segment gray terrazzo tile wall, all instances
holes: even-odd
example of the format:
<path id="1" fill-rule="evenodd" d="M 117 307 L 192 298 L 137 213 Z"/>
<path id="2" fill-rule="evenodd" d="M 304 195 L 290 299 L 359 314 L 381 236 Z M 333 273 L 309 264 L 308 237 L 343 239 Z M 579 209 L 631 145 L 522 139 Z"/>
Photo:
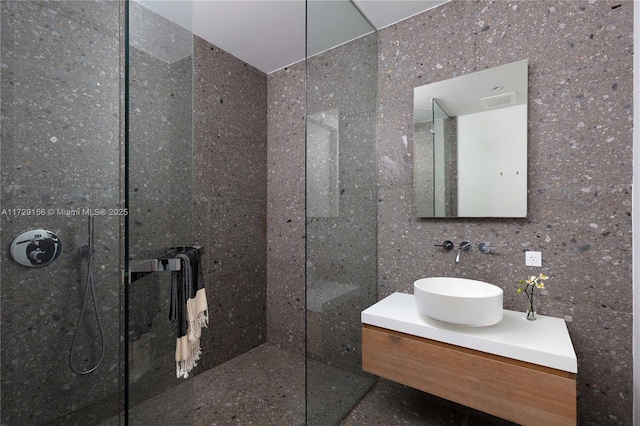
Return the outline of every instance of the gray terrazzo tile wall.
<path id="1" fill-rule="evenodd" d="M 337 110 L 339 149 L 336 157 L 326 160 L 338 162 L 339 178 L 337 187 L 339 215 L 332 217 L 308 217 L 306 230 L 307 296 L 307 353 L 315 359 L 353 373 L 362 373 L 360 343 L 361 333 L 360 312 L 376 301 L 376 227 L 377 211 L 376 207 L 377 167 L 375 141 L 375 118 L 377 82 L 377 37 L 374 33 L 307 59 L 307 113 L 312 116 Z"/>
<path id="2" fill-rule="evenodd" d="M 193 60 L 193 34 L 192 33 L 133 1 L 129 5 L 129 209 L 129 236 L 128 241 L 130 264 L 160 256 L 165 248 L 194 244 L 193 217 Z M 174 357 L 176 326 L 167 322 L 171 273 L 154 273 L 133 282 L 129 287 L 129 394 L 131 407 L 176 385 Z"/>
<path id="3" fill-rule="evenodd" d="M 301 354 L 305 353 L 305 109 L 305 62 L 299 62 L 293 65 L 272 73 L 268 77 L 268 99 L 267 124 L 268 140 L 267 161 L 268 165 L 267 186 L 267 238 L 268 242 L 267 261 L 268 268 L 267 301 L 267 329 L 269 342 Z"/>
<path id="4" fill-rule="evenodd" d="M 210 324 L 203 334 L 202 346 L 203 354 L 197 370 L 202 372 L 265 342 L 267 338 L 267 117 L 267 75 L 235 57 L 198 37 L 194 37 L 194 208 L 195 242 L 203 247 L 204 276 L 207 290 Z"/>
<path id="5" fill-rule="evenodd" d="M 266 75 L 144 7 L 131 3 L 131 146 L 130 197 L 131 203 L 130 230 L 130 251 L 133 258 L 142 259 L 156 256 L 162 247 L 194 244 L 202 246 L 204 279 L 208 297 L 210 326 L 203 331 L 201 359 L 193 373 L 197 375 L 266 341 Z M 130 288 L 131 404 L 135 405 L 178 384 L 175 374 L 175 326 L 166 323 L 170 274 L 156 273 L 135 282 Z"/>
<path id="6" fill-rule="evenodd" d="M 378 121 L 379 201 L 379 299 L 395 291 L 411 293 L 413 280 L 425 276 L 457 276 L 489 281 L 505 288 L 505 309 L 523 310 L 524 300 L 515 292 L 517 279 L 544 272 L 550 276 L 547 295 L 540 297 L 541 313 L 566 319 L 578 358 L 578 415 L 580 425 L 632 425 L 632 288 L 631 215 L 632 139 L 632 64 L 633 2 L 571 1 L 567 2 L 495 1 L 454 1 L 379 31 L 379 102 Z M 412 89 L 416 86 L 527 58 L 529 63 L 529 173 L 528 218 L 519 220 L 507 219 L 418 219 L 412 213 Z M 474 248 L 456 266 L 453 255 L 433 246 L 446 239 L 472 241 Z M 542 251 L 543 268 L 525 267 L 523 250 Z M 483 240 L 497 247 L 491 254 L 480 254 L 475 247 Z"/>
<path id="7" fill-rule="evenodd" d="M 203 331 L 201 359 L 192 374 L 197 375 L 266 342 L 266 75 L 144 7 L 131 3 L 130 90 L 131 129 L 130 138 L 130 252 L 133 259 L 155 258 L 163 247 L 194 244 L 202 246 L 203 270 L 209 305 L 209 327 Z M 175 326 L 167 323 L 170 274 L 156 273 L 143 278 L 130 286 L 130 401 L 133 406 L 167 390 L 172 394 L 183 381 L 175 378 Z"/>
<path id="8" fill-rule="evenodd" d="M 377 172 L 376 149 L 377 35 L 373 33 L 307 58 L 306 107 L 307 118 L 306 163 L 306 367 L 307 425 L 337 424 L 353 407 L 375 382 L 375 378 L 362 372 L 361 329 L 360 312 L 376 302 L 377 189 Z"/>
<path id="9" fill-rule="evenodd" d="M 1 218 L 2 261 L 1 418 L 3 424 L 65 424 L 68 413 L 83 412 L 78 421 L 89 424 L 117 412 L 119 336 L 119 217 L 101 216 L 95 218 L 96 240 L 93 274 L 107 346 L 104 362 L 94 374 L 77 376 L 69 368 L 69 351 L 83 301 L 87 273 L 86 260 L 79 253 L 80 246 L 87 242 L 87 217 L 73 212 L 76 208 L 111 209 L 119 207 L 119 124 L 119 2 L 4 1 L 0 3 L 1 23 L 1 96 L 2 122 L 1 149 L 2 209 L 44 209 L 44 215 L 3 214 Z M 8 248 L 12 240 L 25 230 L 39 228 L 51 230 L 61 237 L 63 252 L 55 262 L 44 268 L 30 270 L 10 260 Z M 100 356 L 100 340 L 91 303 L 84 317 L 74 360 L 77 368 L 84 370 L 91 367 Z"/>

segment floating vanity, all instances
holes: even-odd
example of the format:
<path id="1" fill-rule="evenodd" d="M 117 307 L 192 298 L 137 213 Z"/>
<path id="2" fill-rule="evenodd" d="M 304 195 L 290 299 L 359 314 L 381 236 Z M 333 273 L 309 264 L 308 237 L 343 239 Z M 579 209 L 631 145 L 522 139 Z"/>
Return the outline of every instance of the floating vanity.
<path id="1" fill-rule="evenodd" d="M 469 327 L 437 321 L 421 314 L 416 310 L 414 296 L 410 294 L 394 293 L 362 312 L 362 336 L 363 370 L 371 373 L 525 426 L 534 425 L 554 426 L 577 425 L 576 394 L 577 359 L 564 319 L 538 315 L 537 321 L 527 321 L 522 312 L 504 310 L 502 322 L 488 327 Z"/>

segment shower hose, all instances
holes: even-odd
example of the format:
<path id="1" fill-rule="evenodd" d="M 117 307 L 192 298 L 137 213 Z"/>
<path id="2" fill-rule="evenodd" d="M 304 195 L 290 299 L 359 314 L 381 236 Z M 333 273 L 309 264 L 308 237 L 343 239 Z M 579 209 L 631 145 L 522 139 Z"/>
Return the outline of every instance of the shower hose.
<path id="1" fill-rule="evenodd" d="M 69 364 L 72 371 L 77 374 L 84 375 L 91 373 L 97 369 L 104 359 L 106 345 L 104 332 L 99 313 L 94 287 L 92 267 L 93 254 L 94 250 L 94 238 L 93 217 L 89 215 L 89 229 L 88 236 L 89 242 L 81 248 L 81 253 L 87 256 L 87 278 L 83 303 L 80 315 L 74 334 L 69 354 Z M 73 362 L 73 355 L 80 326 L 86 309 L 89 293 L 92 295 L 96 319 L 100 334 L 101 344 L 101 355 L 99 360 L 92 368 L 83 371 L 76 368 Z"/>

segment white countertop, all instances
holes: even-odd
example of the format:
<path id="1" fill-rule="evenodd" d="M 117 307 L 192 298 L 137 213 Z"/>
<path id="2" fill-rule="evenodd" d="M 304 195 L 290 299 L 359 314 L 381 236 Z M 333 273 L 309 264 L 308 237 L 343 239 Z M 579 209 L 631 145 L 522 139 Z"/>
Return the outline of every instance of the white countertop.
<path id="1" fill-rule="evenodd" d="M 413 294 L 394 293 L 360 313 L 362 323 L 480 351 L 573 373 L 577 373 L 577 359 L 564 319 L 538 315 L 536 322 L 526 320 L 523 312 L 504 310 L 503 320 L 496 325 L 485 327 L 473 327 L 450 324 L 435 320 L 421 314 L 417 311 Z"/>

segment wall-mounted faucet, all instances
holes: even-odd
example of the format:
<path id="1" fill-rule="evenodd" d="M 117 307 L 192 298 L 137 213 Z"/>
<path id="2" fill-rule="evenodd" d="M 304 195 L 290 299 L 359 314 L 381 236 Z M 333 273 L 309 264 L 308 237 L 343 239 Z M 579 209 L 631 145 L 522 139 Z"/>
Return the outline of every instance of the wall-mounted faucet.
<path id="1" fill-rule="evenodd" d="M 471 243 L 468 241 L 463 241 L 462 243 L 461 241 L 459 248 L 458 248 L 456 257 L 455 262 L 456 264 L 459 263 L 460 259 L 460 255 L 461 251 L 469 251 L 471 248 Z"/>

